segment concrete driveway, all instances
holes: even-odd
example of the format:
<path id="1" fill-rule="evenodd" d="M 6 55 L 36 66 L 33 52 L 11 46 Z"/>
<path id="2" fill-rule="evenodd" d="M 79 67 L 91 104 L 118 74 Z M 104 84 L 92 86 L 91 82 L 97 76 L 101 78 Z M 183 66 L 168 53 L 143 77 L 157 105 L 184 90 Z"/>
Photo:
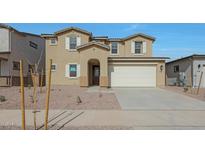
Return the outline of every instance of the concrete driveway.
<path id="1" fill-rule="evenodd" d="M 120 103 L 122 109 L 127 110 L 205 110 L 205 102 L 180 94 L 162 89 L 158 88 L 113 88 L 114 90 L 119 103 Z"/>

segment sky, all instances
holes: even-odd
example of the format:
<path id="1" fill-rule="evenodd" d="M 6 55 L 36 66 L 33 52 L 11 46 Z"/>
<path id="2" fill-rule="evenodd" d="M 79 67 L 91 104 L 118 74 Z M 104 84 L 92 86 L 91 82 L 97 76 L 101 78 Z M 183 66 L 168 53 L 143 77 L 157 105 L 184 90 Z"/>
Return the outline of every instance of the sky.
<path id="1" fill-rule="evenodd" d="M 57 31 L 71 26 L 78 27 L 84 29 L 93 33 L 93 36 L 107 36 L 111 38 L 119 38 L 126 37 L 135 33 L 142 33 L 153 36 L 157 39 L 153 44 L 153 56 L 168 57 L 172 60 L 194 54 L 205 54 L 205 24 L 166 24 L 160 23 L 156 24 L 144 23 L 111 23 L 113 24 L 107 23 L 70 23 L 28 23 L 30 24 L 22 23 L 11 23 L 7 25 L 9 25 L 20 31 L 32 33 L 37 34 L 42 34 L 53 33 Z"/>

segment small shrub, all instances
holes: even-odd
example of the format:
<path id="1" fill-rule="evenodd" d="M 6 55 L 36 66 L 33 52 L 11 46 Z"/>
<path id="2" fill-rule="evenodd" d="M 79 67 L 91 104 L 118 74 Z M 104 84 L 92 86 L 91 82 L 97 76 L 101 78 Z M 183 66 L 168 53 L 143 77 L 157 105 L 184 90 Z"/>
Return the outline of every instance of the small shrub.
<path id="1" fill-rule="evenodd" d="M 30 102 L 33 103 L 34 103 L 34 100 L 32 95 L 29 95 L 30 98 Z"/>
<path id="2" fill-rule="evenodd" d="M 0 96 L 0 102 L 2 102 L 6 101 L 6 100 L 5 96 Z"/>
<path id="3" fill-rule="evenodd" d="M 184 92 L 187 92 L 188 91 L 188 87 L 184 87 Z"/>
<path id="4" fill-rule="evenodd" d="M 77 104 L 78 104 L 82 103 L 81 99 L 78 95 L 76 100 Z"/>
<path id="5" fill-rule="evenodd" d="M 28 89 L 31 89 L 31 84 L 28 84 Z"/>
<path id="6" fill-rule="evenodd" d="M 184 92 L 188 92 L 191 88 L 191 86 L 189 85 L 185 85 L 184 88 Z"/>

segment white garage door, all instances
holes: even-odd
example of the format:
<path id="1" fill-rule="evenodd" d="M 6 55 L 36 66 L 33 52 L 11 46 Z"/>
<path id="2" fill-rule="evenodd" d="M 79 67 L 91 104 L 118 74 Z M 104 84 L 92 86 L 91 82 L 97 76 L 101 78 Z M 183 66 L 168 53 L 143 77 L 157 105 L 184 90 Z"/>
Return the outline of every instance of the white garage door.
<path id="1" fill-rule="evenodd" d="M 121 66 L 113 65 L 109 65 L 109 78 L 110 86 L 113 87 L 156 87 L 156 66 L 125 66 L 119 65 Z"/>

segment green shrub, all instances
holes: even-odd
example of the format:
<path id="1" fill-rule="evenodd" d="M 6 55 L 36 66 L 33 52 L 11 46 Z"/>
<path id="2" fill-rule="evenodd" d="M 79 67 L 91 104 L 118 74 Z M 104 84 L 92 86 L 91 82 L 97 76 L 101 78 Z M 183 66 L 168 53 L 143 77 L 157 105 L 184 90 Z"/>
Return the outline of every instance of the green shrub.
<path id="1" fill-rule="evenodd" d="M 0 96 L 0 102 L 2 102 L 6 101 L 6 100 L 5 96 Z"/>

